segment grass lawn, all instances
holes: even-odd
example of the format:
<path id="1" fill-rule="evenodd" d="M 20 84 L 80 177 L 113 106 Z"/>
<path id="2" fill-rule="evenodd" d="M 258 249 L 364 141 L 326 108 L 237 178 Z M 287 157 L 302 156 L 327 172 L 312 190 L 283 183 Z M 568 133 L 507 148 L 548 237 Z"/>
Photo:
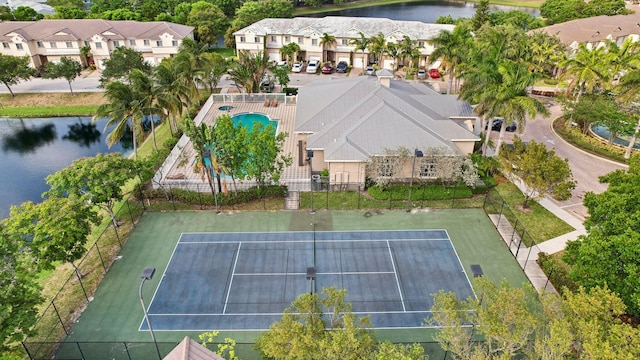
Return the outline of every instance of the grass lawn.
<path id="1" fill-rule="evenodd" d="M 93 116 L 99 106 L 105 102 L 102 92 L 76 93 L 73 96 L 67 92 L 62 93 L 34 93 L 16 94 L 14 98 L 9 94 L 0 94 L 0 116 L 13 117 L 44 117 L 67 116 Z"/>

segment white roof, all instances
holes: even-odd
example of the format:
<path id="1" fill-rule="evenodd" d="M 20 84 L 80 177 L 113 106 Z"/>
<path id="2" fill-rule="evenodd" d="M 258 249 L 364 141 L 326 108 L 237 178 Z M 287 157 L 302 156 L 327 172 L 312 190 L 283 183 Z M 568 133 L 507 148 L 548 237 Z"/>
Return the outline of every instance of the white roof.
<path id="1" fill-rule="evenodd" d="M 300 89 L 296 117 L 295 132 L 312 134 L 307 137 L 307 149 L 324 149 L 325 161 L 366 161 L 371 155 L 382 155 L 386 149 L 392 149 L 402 146 L 410 148 L 419 147 L 445 147 L 458 151 L 453 141 L 477 141 L 478 137 L 450 117 L 474 117 L 470 104 L 457 100 L 456 95 L 441 95 L 422 83 L 390 81 L 390 88 L 381 85 L 375 77 L 363 76 L 352 78 L 324 78 Z"/>

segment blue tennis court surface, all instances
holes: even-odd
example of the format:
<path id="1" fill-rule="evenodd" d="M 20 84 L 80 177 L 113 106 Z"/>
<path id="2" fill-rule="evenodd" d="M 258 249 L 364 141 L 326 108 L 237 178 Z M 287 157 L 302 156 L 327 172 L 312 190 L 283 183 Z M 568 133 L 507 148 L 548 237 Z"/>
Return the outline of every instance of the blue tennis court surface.
<path id="1" fill-rule="evenodd" d="M 189 331 L 222 330 L 262 330 L 281 318 L 283 312 L 298 295 L 307 292 L 320 292 L 323 287 L 332 286 L 347 290 L 347 301 L 352 304 L 353 312 L 360 315 L 370 315 L 373 328 L 419 327 L 429 315 L 432 304 L 432 295 L 442 290 L 455 292 L 459 298 L 474 296 L 469 281 L 445 229 L 395 231 L 230 233 L 182 233 L 149 307 L 149 316 L 154 330 Z M 149 329 L 143 321 L 140 329 Z M 315 280 L 308 278 L 315 272 Z"/>

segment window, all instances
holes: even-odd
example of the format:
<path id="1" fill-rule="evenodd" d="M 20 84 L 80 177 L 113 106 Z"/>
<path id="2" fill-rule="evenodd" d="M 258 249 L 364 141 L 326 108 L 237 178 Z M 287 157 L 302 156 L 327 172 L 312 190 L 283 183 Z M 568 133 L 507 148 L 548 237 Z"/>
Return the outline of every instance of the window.
<path id="1" fill-rule="evenodd" d="M 177 47 L 178 45 L 178 41 L 174 40 L 172 40 L 172 45 L 173 47 Z"/>
<path id="2" fill-rule="evenodd" d="M 71 41 L 68 41 L 65 43 L 67 48 L 73 48 L 73 45 Z"/>
<path id="3" fill-rule="evenodd" d="M 271 42 L 276 42 L 276 36 L 271 35 L 273 36 L 269 37 L 271 38 Z"/>
<path id="4" fill-rule="evenodd" d="M 145 39 L 144 41 L 143 39 L 143 43 L 145 46 L 149 46 L 150 45 L 150 41 L 148 39 Z"/>
<path id="5" fill-rule="evenodd" d="M 285 36 L 285 43 L 290 43 L 290 37 L 289 36 Z"/>
<path id="6" fill-rule="evenodd" d="M 419 171 L 419 175 L 420 177 L 431 178 L 435 178 L 437 177 L 436 170 L 436 164 L 434 160 L 430 159 L 424 159 L 420 162 Z"/>
<path id="7" fill-rule="evenodd" d="M 423 41 L 418 41 L 418 47 L 423 47 L 425 46 L 425 42 Z"/>
<path id="8" fill-rule="evenodd" d="M 102 47 L 102 43 L 100 42 L 96 42 L 95 44 L 95 48 L 97 49 L 101 49 Z"/>
<path id="9" fill-rule="evenodd" d="M 385 157 L 381 159 L 381 162 L 379 170 L 379 175 L 382 177 L 392 177 L 394 173 L 394 161 L 398 161 L 392 157 Z"/>
<path id="10" fill-rule="evenodd" d="M 119 41 L 113 41 L 113 46 L 116 48 L 120 46 L 120 45 Z"/>
<path id="11" fill-rule="evenodd" d="M 298 40 L 298 44 L 304 44 L 304 39 L 303 37 L 299 37 Z"/>
<path id="12" fill-rule="evenodd" d="M 39 41 L 37 41 L 37 46 L 38 48 L 42 48 L 44 47 L 43 42 Z"/>
<path id="13" fill-rule="evenodd" d="M 260 41 L 259 37 L 254 37 L 254 41 L 255 43 L 259 43 Z"/>
<path id="14" fill-rule="evenodd" d="M 57 48 L 57 44 L 54 42 L 50 42 L 50 48 L 55 49 L 53 48 Z"/>
<path id="15" fill-rule="evenodd" d="M 312 39 L 312 46 L 317 46 L 318 43 L 318 39 Z"/>
<path id="16" fill-rule="evenodd" d="M 136 46 L 136 40 L 129 40 L 130 47 L 131 46 Z"/>
<path id="17" fill-rule="evenodd" d="M 84 42 L 84 46 L 90 46 L 90 42 L 85 40 Z"/>
<path id="18" fill-rule="evenodd" d="M 5 42 L 3 42 L 3 47 L 4 49 L 8 49 L 10 48 L 9 43 Z"/>
<path id="19" fill-rule="evenodd" d="M 156 42 L 156 46 L 158 47 L 162 47 L 162 42 L 163 41 L 159 40 L 157 41 Z"/>
<path id="20" fill-rule="evenodd" d="M 342 45 L 345 46 L 349 45 L 349 43 L 348 39 L 342 39 L 341 42 Z"/>
<path id="21" fill-rule="evenodd" d="M 240 42 L 242 43 L 246 42 L 246 38 L 243 36 L 240 37 Z"/>
<path id="22" fill-rule="evenodd" d="M 21 43 L 17 43 L 16 45 L 16 49 L 19 50 L 23 50 L 23 45 Z"/>

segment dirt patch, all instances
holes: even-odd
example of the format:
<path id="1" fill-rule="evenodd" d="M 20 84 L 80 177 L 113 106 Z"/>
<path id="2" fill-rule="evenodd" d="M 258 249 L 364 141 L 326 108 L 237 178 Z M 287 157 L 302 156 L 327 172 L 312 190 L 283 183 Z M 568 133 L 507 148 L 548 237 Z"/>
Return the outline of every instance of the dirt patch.
<path id="1" fill-rule="evenodd" d="M 99 92 L 94 93 L 77 93 L 73 96 L 68 93 L 49 93 L 27 94 L 17 94 L 14 98 L 7 94 L 0 95 L 0 104 L 4 107 L 8 108 L 19 107 L 46 107 L 84 105 L 100 105 L 106 103 L 103 93 Z"/>

